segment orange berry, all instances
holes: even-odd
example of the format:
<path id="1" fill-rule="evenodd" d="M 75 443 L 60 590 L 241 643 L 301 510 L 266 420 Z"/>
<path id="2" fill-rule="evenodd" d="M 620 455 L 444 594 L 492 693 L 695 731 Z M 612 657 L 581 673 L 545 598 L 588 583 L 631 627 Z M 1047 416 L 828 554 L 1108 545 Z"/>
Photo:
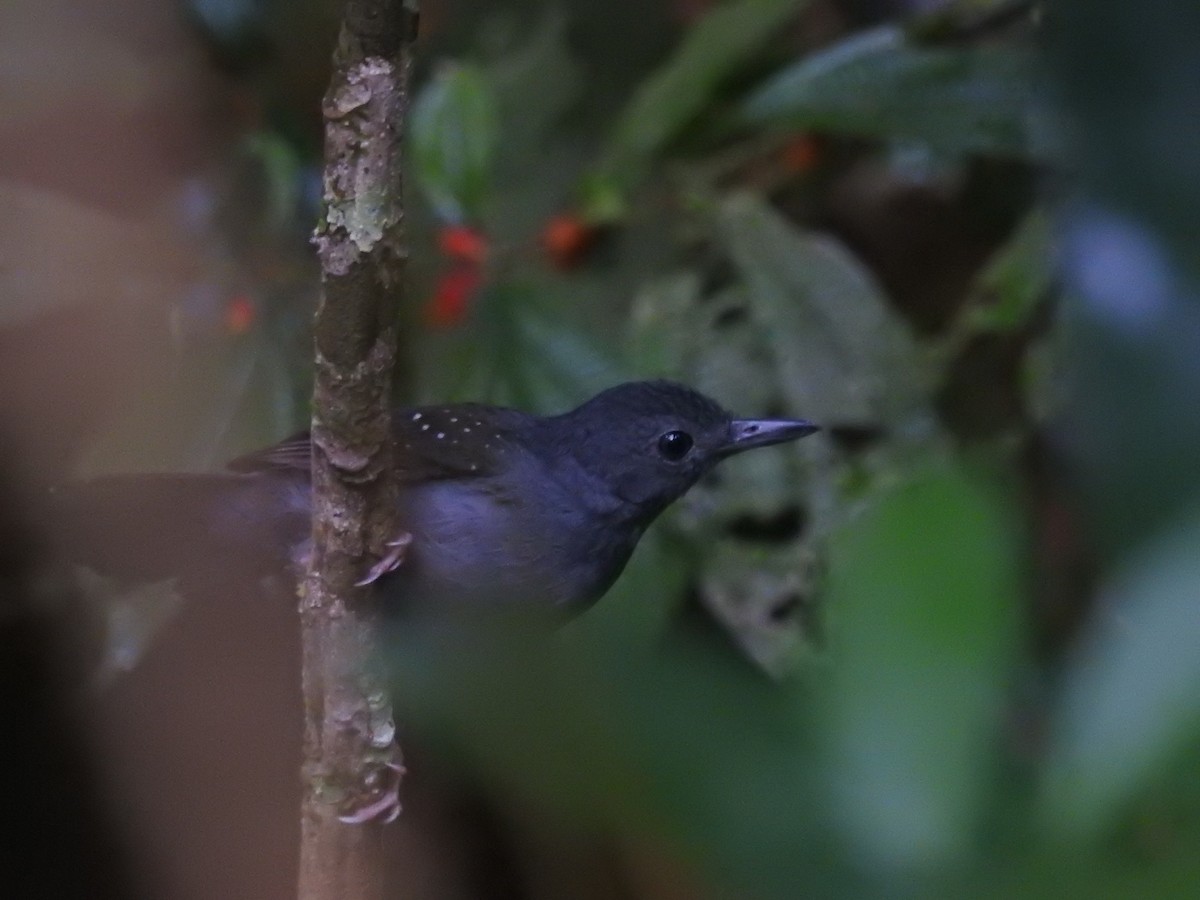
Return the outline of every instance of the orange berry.
<path id="1" fill-rule="evenodd" d="M 790 140 L 780 151 L 780 161 L 785 170 L 794 174 L 804 174 L 812 170 L 819 163 L 821 155 L 821 148 L 819 140 L 810 134 L 801 134 Z"/>
<path id="2" fill-rule="evenodd" d="M 596 241 L 600 231 L 595 226 L 582 220 L 576 213 L 563 213 L 550 218 L 542 229 L 540 241 L 553 266 L 564 270 L 573 268 L 580 263 L 583 257 Z"/>

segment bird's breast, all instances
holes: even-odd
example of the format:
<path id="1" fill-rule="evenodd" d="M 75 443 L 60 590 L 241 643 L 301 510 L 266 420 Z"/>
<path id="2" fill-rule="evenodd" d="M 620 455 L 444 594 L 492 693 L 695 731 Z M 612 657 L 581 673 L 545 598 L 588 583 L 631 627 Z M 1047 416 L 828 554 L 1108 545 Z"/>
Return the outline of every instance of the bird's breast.
<path id="1" fill-rule="evenodd" d="M 400 603 L 433 604 L 525 604 L 560 607 L 580 607 L 591 603 L 608 587 L 624 565 L 635 541 L 613 541 L 609 532 L 591 527 L 587 512 L 569 497 L 552 493 L 521 499 L 478 481 L 444 481 L 406 488 L 400 512 L 401 523 L 414 534 L 409 557 L 393 578 L 388 588 Z"/>

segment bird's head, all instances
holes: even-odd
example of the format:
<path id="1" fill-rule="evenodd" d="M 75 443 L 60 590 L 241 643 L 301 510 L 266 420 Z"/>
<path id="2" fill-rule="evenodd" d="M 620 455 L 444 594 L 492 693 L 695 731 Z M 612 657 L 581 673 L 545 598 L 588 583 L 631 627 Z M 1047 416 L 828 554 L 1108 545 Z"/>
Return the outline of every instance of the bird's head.
<path id="1" fill-rule="evenodd" d="M 570 412 L 546 421 L 555 433 L 556 453 L 570 456 L 597 482 L 604 485 L 637 519 L 649 522 L 722 459 L 746 450 L 797 439 L 816 432 L 819 427 L 805 420 L 779 419 L 738 419 L 709 398 L 685 386 L 668 381 L 630 382 L 604 391 Z"/>

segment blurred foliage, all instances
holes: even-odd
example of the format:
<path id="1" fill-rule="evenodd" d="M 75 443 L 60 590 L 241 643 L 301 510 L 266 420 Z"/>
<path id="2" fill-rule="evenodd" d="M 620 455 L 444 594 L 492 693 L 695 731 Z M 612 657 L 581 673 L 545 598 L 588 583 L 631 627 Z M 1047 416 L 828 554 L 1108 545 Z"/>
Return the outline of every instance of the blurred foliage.
<path id="1" fill-rule="evenodd" d="M 980 275 L 975 292 L 968 300 L 964 310 L 965 325 L 969 333 L 1016 331 L 1027 326 L 1041 304 L 1052 290 L 1053 270 L 1051 225 L 1044 211 L 1036 210 L 1027 217 L 1007 244 L 999 251 Z"/>
<path id="2" fill-rule="evenodd" d="M 1101 831 L 1112 810 L 1153 773 L 1186 749 L 1200 727 L 1200 714 L 1191 695 L 1200 659 L 1195 588 L 1200 574 L 1200 533 L 1193 513 L 1116 571 L 1101 598 L 1097 622 L 1077 650 L 1063 699 L 1058 738 L 1046 775 L 1046 809 L 1054 824 L 1068 832 L 1090 837 Z"/>
<path id="3" fill-rule="evenodd" d="M 723 204 L 717 226 L 773 341 L 772 352 L 779 365 L 778 375 L 790 407 L 824 423 L 894 426 L 904 420 L 927 397 L 928 379 L 921 370 L 915 346 L 903 322 L 887 308 L 882 292 L 864 266 L 826 237 L 802 233 L 752 197 L 734 195 Z"/>
<path id="4" fill-rule="evenodd" d="M 595 175 L 601 184 L 610 183 L 610 191 L 633 186 L 672 139 L 704 110 L 724 81 L 747 62 L 804 4 L 798 0 L 738 0 L 720 5 L 696 22 L 685 36 L 668 63 L 649 76 L 630 101 L 613 128 Z"/>
<path id="5" fill-rule="evenodd" d="M 995 761 L 993 748 L 1016 649 L 1016 605 L 1023 567 L 1011 511 L 997 493 L 952 470 L 923 473 L 884 500 L 836 540 L 830 580 L 830 602 L 839 610 L 839 664 L 831 673 L 825 704 L 832 815 L 867 858 L 898 870 L 931 868 L 960 858 L 972 840 Z"/>
<path id="6" fill-rule="evenodd" d="M 1200 893 L 1200 587 L 1197 488 L 1200 311 L 1193 223 L 1200 214 L 1196 8 L 1179 0 L 1142 4 L 976 0 L 936 4 L 777 0 L 612 5 L 512 2 L 429 4 L 411 127 L 406 400 L 469 399 L 557 411 L 624 377 L 670 377 L 689 381 L 743 414 L 805 415 L 827 426 L 819 437 L 732 462 L 692 492 L 646 539 L 611 595 L 550 640 L 524 622 L 467 622 L 446 633 L 396 634 L 388 642 L 405 721 L 505 803 L 543 809 L 548 830 L 564 820 L 683 861 L 715 897 L 1192 897 Z M 266 1 L 192 2 L 192 18 L 238 85 L 227 105 L 251 104 L 223 144 L 160 202 L 109 207 L 4 170 L 0 190 L 20 227 L 0 241 L 0 314 L 7 325 L 80 301 L 152 307 L 171 359 L 124 382 L 115 417 L 78 455 L 78 469 L 207 467 L 304 424 L 314 270 L 304 242 L 319 196 L 317 94 L 324 76 L 295 47 L 330 46 L 325 6 L 290 17 Z M 189 92 L 154 82 L 133 56 L 103 67 L 111 105 L 154 104 Z M 113 669 L 139 654 L 138 596 L 122 607 Z M 24 128 L 37 108 L 22 95 L 11 104 Z"/>
<path id="7" fill-rule="evenodd" d="M 879 138 L 917 140 L 936 151 L 1036 158 L 1049 154 L 1052 128 L 1037 105 L 1034 77 L 1035 59 L 1030 50 L 1014 42 L 961 47 L 928 46 L 899 27 L 882 27 L 841 42 L 784 69 L 746 99 L 741 110 L 749 122 L 866 135 Z"/>
<path id="8" fill-rule="evenodd" d="M 490 181 L 490 168 L 496 145 L 496 108 L 482 74 L 470 66 L 452 66 L 437 72 L 412 105 L 409 146 L 419 177 L 419 184 L 427 193 L 431 204 L 442 220 L 454 222 L 476 218 Z"/>
<path id="9" fill-rule="evenodd" d="M 922 148 L 951 167 L 977 156 L 1068 164 L 1065 134 L 1045 92 L 1037 12 L 1016 4 L 993 4 L 1006 17 L 995 33 L 974 34 L 981 4 L 961 4 L 930 17 L 859 33 L 789 61 L 778 50 L 779 25 L 797 12 L 790 4 L 726 3 L 688 29 L 675 54 L 651 73 L 604 138 L 598 164 L 582 168 L 576 202 L 580 218 L 634 232 L 648 220 L 674 238 L 660 251 L 671 272 L 641 276 L 628 341 L 617 345 L 627 371 L 684 377 L 732 404 L 812 416 L 834 427 L 833 438 L 748 461 L 684 501 L 672 524 L 690 542 L 725 541 L 721 552 L 693 564 L 694 590 L 750 658 L 777 677 L 803 663 L 802 685 L 777 688 L 777 741 L 759 747 L 735 716 L 764 688 L 712 679 L 714 657 L 693 648 L 675 656 L 655 646 L 652 664 L 677 674 L 640 675 L 610 727 L 633 731 L 583 736 L 560 729 L 571 699 L 556 713 L 540 705 L 502 728 L 519 738 L 515 759 L 479 761 L 503 779 L 633 829 L 672 806 L 651 791 L 639 797 L 650 809 L 611 808 L 631 765 L 653 786 L 671 783 L 656 761 L 685 769 L 711 752 L 727 780 L 734 764 L 756 774 L 730 795 L 693 784 L 684 816 L 664 826 L 696 848 L 717 877 L 770 896 L 853 895 L 901 879 L 922 894 L 957 893 L 998 862 L 1025 874 L 1021 889 L 1053 877 L 1057 894 L 1121 896 L 1140 864 L 1089 869 L 1087 842 L 1109 841 L 1150 775 L 1196 744 L 1193 627 L 1195 539 L 1186 531 L 1092 615 L 1103 622 L 1113 607 L 1139 609 L 1137 633 L 1105 627 L 1086 652 L 1063 657 L 1056 701 L 1018 714 L 1016 684 L 1037 676 L 1021 634 L 1022 604 L 1033 570 L 1018 504 L 1028 502 L 1015 449 L 1029 441 L 1031 423 L 1076 402 L 1051 369 L 1040 380 L 1017 377 L 1029 415 L 999 425 L 993 445 L 965 446 L 936 409 L 955 360 L 988 338 L 1026 347 L 1028 370 L 1070 325 L 1045 313 L 1059 283 L 1053 208 L 1029 208 L 964 292 L 950 326 L 917 338 L 868 267 L 833 237 L 803 226 L 804 207 L 778 189 L 820 172 L 771 172 L 774 151 L 797 129 L 821 131 L 829 145 L 862 154 L 854 138 Z M 613 689 L 614 673 L 632 667 L 628 648 L 604 638 L 598 663 L 577 648 L 529 681 L 498 661 L 466 699 L 429 688 L 456 742 L 489 747 L 475 703 L 506 710 L 544 684 L 569 684 L 568 698 Z M 685 731 L 651 737 L 637 732 L 644 701 L 659 715 L 733 690 L 710 730 L 700 744 Z M 504 309 L 519 321 L 558 286 L 517 254 L 492 269 L 499 282 L 519 271 L 530 301 Z M 1171 869 L 1176 853 L 1187 853 L 1192 807 L 1176 825 L 1179 844 L 1143 874 L 1169 896 L 1186 896 L 1198 886 Z M 575 777 L 546 785 L 544 745 L 570 748 Z M 620 246 L 599 258 L 608 276 L 640 261 Z M 803 525 L 784 525 L 787 550 L 763 537 L 793 509 L 803 510 Z M 684 696 L 650 694 L 673 677 L 688 686 Z M 655 751 L 639 768 L 624 756 L 649 742 Z M 864 449 L 838 441 L 839 433 L 875 435 Z M 758 76 L 730 92 L 731 74 L 753 68 Z M 1050 729 L 1046 755 L 1024 731 Z M 664 593 L 651 582 L 637 586 L 641 604 Z M 609 602 L 617 610 L 636 582 L 633 575 Z M 575 635 L 606 632 L 594 619 L 581 622 Z M 716 735 L 733 731 L 745 738 L 734 751 Z M 1180 457 L 1167 470 L 1194 483 Z M 813 656 L 813 641 L 826 630 L 830 647 Z M 749 521 L 750 543 L 729 538 Z M 493 225 L 497 245 L 517 236 Z M 762 58 L 781 60 L 777 71 L 763 71 Z M 605 701 L 584 704 L 592 719 Z M 591 356 L 577 347 L 561 358 Z"/>

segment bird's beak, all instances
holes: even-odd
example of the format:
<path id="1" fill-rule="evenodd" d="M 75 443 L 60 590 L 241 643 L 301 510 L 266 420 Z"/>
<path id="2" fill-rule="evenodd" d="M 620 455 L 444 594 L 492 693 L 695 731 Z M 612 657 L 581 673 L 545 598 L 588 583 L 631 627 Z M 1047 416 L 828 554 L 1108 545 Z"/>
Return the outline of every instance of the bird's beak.
<path id="1" fill-rule="evenodd" d="M 799 439 L 818 431 L 820 427 L 806 420 L 736 420 L 731 423 L 729 442 L 722 455 L 728 455 L 750 449 Z"/>

